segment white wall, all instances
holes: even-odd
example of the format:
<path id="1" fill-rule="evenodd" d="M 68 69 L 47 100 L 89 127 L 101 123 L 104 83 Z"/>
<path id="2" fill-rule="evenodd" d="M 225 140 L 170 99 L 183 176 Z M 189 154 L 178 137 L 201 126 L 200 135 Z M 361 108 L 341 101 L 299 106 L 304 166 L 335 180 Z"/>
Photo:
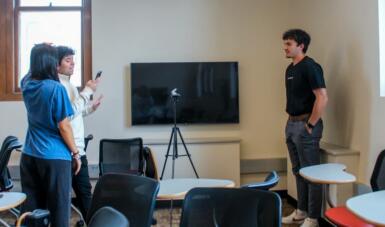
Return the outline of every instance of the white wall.
<path id="1" fill-rule="evenodd" d="M 101 0 L 93 2 L 93 70 L 104 69 L 103 82 L 99 90 L 107 96 L 100 111 L 87 121 L 88 130 L 100 137 L 124 137 L 141 136 L 145 138 L 169 138 L 170 126 L 154 127 L 129 127 L 130 112 L 129 79 L 131 62 L 196 61 L 239 61 L 240 115 L 240 125 L 187 126 L 180 128 L 185 137 L 241 137 L 242 158 L 280 157 L 285 154 L 282 132 L 284 121 L 284 94 L 283 71 L 286 63 L 281 50 L 281 32 L 286 29 L 285 14 L 287 7 L 284 2 L 267 0 L 260 1 L 244 0 L 240 1 L 206 0 L 190 1 L 171 0 L 161 1 L 114 1 L 114 4 L 106 4 Z M 98 120 L 97 124 L 91 123 Z"/>

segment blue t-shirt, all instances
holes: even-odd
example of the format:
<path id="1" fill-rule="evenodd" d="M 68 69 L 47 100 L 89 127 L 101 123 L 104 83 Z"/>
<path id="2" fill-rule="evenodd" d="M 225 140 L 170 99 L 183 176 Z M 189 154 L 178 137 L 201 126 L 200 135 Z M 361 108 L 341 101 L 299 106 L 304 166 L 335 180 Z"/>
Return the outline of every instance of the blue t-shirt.
<path id="1" fill-rule="evenodd" d="M 27 110 L 28 120 L 28 128 L 23 153 L 39 158 L 48 159 L 71 160 L 70 150 L 69 150 L 61 136 L 58 127 L 58 123 L 67 117 L 73 115 L 73 110 L 65 88 L 60 83 L 60 82 L 49 79 L 43 80 L 32 80 L 29 74 L 22 81 L 21 86 L 24 102 Z"/>

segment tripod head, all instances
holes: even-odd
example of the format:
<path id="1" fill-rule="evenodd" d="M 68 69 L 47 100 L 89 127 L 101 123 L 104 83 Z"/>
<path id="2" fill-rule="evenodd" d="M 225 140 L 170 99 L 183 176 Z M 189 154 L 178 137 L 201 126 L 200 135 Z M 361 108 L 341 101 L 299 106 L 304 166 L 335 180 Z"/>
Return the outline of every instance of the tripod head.
<path id="1" fill-rule="evenodd" d="M 172 89 L 170 93 L 170 97 L 172 98 L 174 102 L 178 101 L 178 99 L 182 96 L 180 95 L 182 94 L 178 93 L 177 88 L 173 88 L 175 89 Z"/>

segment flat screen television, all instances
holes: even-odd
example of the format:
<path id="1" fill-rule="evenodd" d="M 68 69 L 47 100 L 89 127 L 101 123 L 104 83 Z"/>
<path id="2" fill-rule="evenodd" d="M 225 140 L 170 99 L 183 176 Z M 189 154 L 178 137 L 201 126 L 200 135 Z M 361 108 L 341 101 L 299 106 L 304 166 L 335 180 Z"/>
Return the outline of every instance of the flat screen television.
<path id="1" fill-rule="evenodd" d="M 132 125 L 170 124 L 174 122 L 174 105 L 171 96 L 171 91 L 176 88 L 178 93 L 181 95 L 176 102 L 176 115 L 177 123 L 188 124 L 206 124 L 239 123 L 238 72 L 238 62 L 177 62 L 173 63 L 131 63 L 131 107 Z"/>

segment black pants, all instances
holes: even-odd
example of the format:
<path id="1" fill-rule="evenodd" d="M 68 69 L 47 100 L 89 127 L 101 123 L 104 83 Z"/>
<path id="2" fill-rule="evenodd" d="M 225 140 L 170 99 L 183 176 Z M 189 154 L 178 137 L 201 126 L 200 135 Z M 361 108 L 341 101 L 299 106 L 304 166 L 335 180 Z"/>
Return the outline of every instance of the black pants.
<path id="1" fill-rule="evenodd" d="M 72 181 L 72 187 L 75 193 L 76 197 L 74 201 L 74 205 L 78 207 L 82 214 L 84 218 L 88 217 L 86 216 L 90 206 L 92 197 L 91 191 L 92 187 L 90 183 L 89 173 L 88 168 L 88 161 L 86 156 L 85 155 L 81 157 L 81 168 L 78 174 L 73 176 Z"/>
<path id="2" fill-rule="evenodd" d="M 70 205 L 71 183 L 71 161 L 43 159 L 30 156 L 31 155 L 22 154 L 20 166 L 20 171 L 22 191 L 27 195 L 26 201 L 22 205 L 21 209 L 22 213 L 36 209 L 47 209 L 50 211 L 51 227 L 68 227 L 70 219 Z"/>

